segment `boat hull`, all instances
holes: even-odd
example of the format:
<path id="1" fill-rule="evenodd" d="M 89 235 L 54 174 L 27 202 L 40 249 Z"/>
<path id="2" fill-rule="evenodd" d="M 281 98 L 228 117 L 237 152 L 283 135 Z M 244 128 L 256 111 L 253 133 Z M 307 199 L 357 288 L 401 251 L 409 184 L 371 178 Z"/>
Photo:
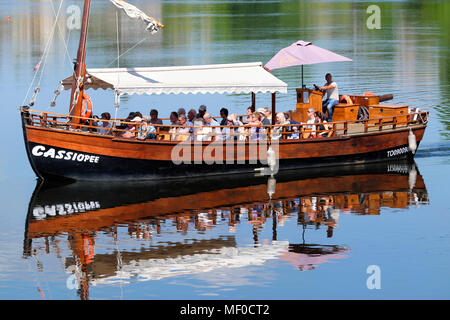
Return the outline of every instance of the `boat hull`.
<path id="1" fill-rule="evenodd" d="M 173 160 L 173 151 L 177 143 L 157 141 L 152 142 L 129 139 L 118 139 L 113 137 L 30 126 L 23 121 L 24 138 L 29 161 L 37 176 L 45 180 L 62 180 L 121 181 L 132 180 L 136 181 L 201 176 L 247 173 L 254 173 L 256 168 L 267 167 L 266 161 L 258 161 L 258 150 L 248 143 L 243 145 L 244 151 L 239 159 L 236 145 L 231 153 L 235 159 L 229 163 L 225 147 L 221 158 L 216 158 L 217 150 L 210 153 L 211 145 L 201 145 L 199 151 L 204 157 L 197 161 L 194 146 L 188 145 L 193 155 L 182 163 Z M 390 160 L 412 158 L 413 155 L 408 146 L 409 129 L 343 137 L 285 141 L 278 144 L 279 170 L 289 170 L 306 168 L 369 163 Z M 425 125 L 412 128 L 418 145 L 424 134 Z M 264 144 L 264 154 L 267 148 Z"/>

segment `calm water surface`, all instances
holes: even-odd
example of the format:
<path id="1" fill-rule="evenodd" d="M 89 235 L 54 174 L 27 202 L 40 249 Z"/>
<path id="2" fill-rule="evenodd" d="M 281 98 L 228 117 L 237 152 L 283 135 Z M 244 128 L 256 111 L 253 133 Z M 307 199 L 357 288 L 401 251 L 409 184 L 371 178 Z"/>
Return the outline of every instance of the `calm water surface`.
<path id="1" fill-rule="evenodd" d="M 167 25 L 159 34 L 149 36 L 142 26 L 119 14 L 120 67 L 181 65 L 261 61 L 265 63 L 280 49 L 301 38 L 353 59 L 349 62 L 305 66 L 305 84 L 322 84 L 325 72 L 332 72 L 342 92 L 359 94 L 365 91 L 394 94 L 393 102 L 430 110 L 429 124 L 414 163 L 396 162 L 377 165 L 279 174 L 274 178 L 247 176 L 153 184 L 48 186 L 38 184 L 28 163 L 23 143 L 18 108 L 25 100 L 33 76 L 41 91 L 36 101 L 36 109 L 68 113 L 68 92 L 59 95 L 56 107 L 49 106 L 60 80 L 71 74 L 71 60 L 76 54 L 79 31 L 66 28 L 69 5 L 81 5 L 81 1 L 65 1 L 46 64 L 40 64 L 45 76 L 32 72 L 45 50 L 60 1 L 22 1 L 0 2 L 0 83 L 4 121 L 1 127 L 0 188 L 2 211 L 0 230 L 0 299 L 448 299 L 450 295 L 450 221 L 447 183 L 450 166 L 449 54 L 450 6 L 447 1 L 406 1 L 377 3 L 381 10 L 381 30 L 369 30 L 366 25 L 368 2 L 309 1 L 131 1 Z M 131 96 L 122 100 L 118 117 L 137 110 L 147 114 L 150 108 L 157 107 L 162 118 L 180 107 L 190 108 L 205 104 L 214 115 L 225 105 L 231 112 L 242 113 L 250 103 L 249 95 Z M 109 1 L 93 1 L 86 59 L 89 67 L 117 66 L 116 11 Z M 288 95 L 277 95 L 278 110 L 286 111 L 295 107 L 295 88 L 299 86 L 300 69 L 293 67 L 273 72 L 289 85 Z M 106 111 L 113 113 L 114 96 L 108 91 L 90 92 L 96 114 Z M 379 266 L 381 289 L 367 289 L 368 266 Z M 270 96 L 257 95 L 257 106 L 269 106 Z"/>

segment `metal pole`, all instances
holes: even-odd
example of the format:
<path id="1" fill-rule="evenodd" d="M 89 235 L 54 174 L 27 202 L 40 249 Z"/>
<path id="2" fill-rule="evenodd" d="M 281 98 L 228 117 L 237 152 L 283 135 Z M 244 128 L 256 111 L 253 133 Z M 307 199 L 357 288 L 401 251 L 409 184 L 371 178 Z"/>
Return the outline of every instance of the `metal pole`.
<path id="1" fill-rule="evenodd" d="M 252 111 L 253 112 L 255 112 L 256 102 L 256 97 L 254 92 L 252 92 L 251 95 L 252 105 L 251 103 Z"/>
<path id="2" fill-rule="evenodd" d="M 304 84 L 303 83 L 304 83 L 303 72 L 303 65 L 301 65 L 302 76 L 302 88 L 304 88 Z"/>
<path id="3" fill-rule="evenodd" d="M 275 123 L 276 117 L 276 94 L 274 91 L 272 94 L 272 125 L 276 124 Z"/>

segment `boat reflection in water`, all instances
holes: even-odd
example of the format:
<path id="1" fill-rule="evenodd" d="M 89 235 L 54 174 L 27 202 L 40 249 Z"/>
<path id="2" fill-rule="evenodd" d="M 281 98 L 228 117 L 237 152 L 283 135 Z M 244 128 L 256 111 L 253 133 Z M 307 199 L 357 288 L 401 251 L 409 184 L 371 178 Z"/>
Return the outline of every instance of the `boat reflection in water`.
<path id="1" fill-rule="evenodd" d="M 244 175 L 157 183 L 88 184 L 80 183 L 59 186 L 38 183 L 30 201 L 25 230 L 24 258 L 48 254 L 65 255 L 64 259 L 65 271 L 71 273 L 81 299 L 89 299 L 89 286 L 129 282 L 135 280 L 156 280 L 175 276 L 200 273 L 223 267 L 232 268 L 263 264 L 270 259 L 285 261 L 300 270 L 310 270 L 325 262 L 347 257 L 350 248 L 341 245 L 305 243 L 306 229 L 326 230 L 323 237 L 329 242 L 338 226 L 339 216 L 346 213 L 361 215 L 379 215 L 382 207 L 399 208 L 428 203 L 427 190 L 414 162 L 401 161 L 358 166 L 287 172 L 280 172 L 274 177 Z M 291 243 L 284 240 L 282 224 L 299 224 L 298 243 Z M 235 233 L 242 228 L 251 230 L 253 237 L 245 245 L 238 243 Z M 263 229 L 269 229 L 270 239 L 259 239 Z"/>

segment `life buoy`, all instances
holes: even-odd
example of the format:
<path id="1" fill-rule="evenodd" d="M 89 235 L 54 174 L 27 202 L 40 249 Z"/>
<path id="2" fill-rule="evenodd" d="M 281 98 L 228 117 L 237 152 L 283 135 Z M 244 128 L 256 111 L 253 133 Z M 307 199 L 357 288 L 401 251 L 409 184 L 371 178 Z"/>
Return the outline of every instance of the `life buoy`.
<path id="1" fill-rule="evenodd" d="M 88 97 L 87 93 L 83 92 L 82 101 L 82 106 L 81 115 L 83 120 L 86 120 L 91 117 L 92 113 L 92 103 L 89 96 Z"/>
<path id="2" fill-rule="evenodd" d="M 351 98 L 347 95 L 346 96 L 345 94 L 341 96 L 341 101 L 344 101 L 348 104 L 353 104 L 353 102 Z"/>
<path id="3" fill-rule="evenodd" d="M 94 255 L 95 253 L 94 248 L 94 244 L 93 240 L 87 235 L 85 234 L 82 235 L 83 241 L 83 246 L 86 264 L 88 264 L 93 262 Z"/>

